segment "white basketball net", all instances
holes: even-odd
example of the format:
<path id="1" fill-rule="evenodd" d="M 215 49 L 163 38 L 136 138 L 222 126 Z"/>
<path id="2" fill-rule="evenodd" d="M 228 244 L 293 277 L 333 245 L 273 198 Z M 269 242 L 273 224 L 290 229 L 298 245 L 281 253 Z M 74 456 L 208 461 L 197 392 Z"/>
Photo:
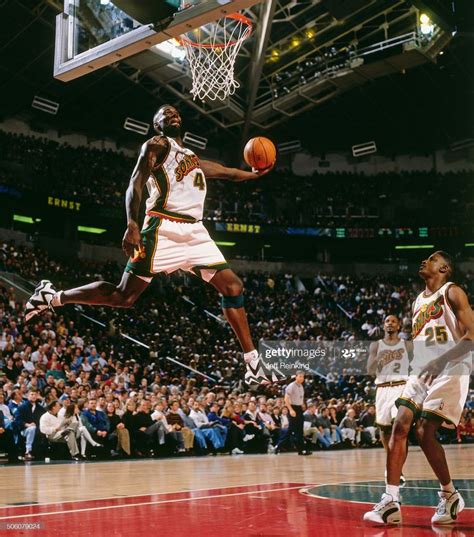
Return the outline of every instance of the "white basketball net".
<path id="1" fill-rule="evenodd" d="M 190 92 L 194 99 L 224 100 L 235 92 L 240 86 L 239 82 L 234 78 L 234 67 L 237 56 L 243 43 L 250 35 L 252 31 L 252 24 L 247 18 L 239 14 L 233 14 L 220 19 L 217 23 L 209 24 L 181 36 L 180 42 L 186 51 L 186 56 L 190 66 L 193 84 Z"/>

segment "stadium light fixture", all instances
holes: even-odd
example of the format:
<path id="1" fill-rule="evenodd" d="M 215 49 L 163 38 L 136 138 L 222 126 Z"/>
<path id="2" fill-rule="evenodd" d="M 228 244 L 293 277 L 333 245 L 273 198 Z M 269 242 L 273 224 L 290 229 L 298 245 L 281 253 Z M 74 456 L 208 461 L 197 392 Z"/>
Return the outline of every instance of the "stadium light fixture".
<path id="1" fill-rule="evenodd" d="M 130 131 L 135 132 L 141 135 L 147 135 L 150 129 L 150 124 L 132 118 L 128 117 L 124 120 L 123 128 Z"/>
<path id="2" fill-rule="evenodd" d="M 431 23 L 431 19 L 430 18 L 426 13 L 422 13 L 420 16 L 420 23 L 423 24 L 429 24 Z"/>
<path id="3" fill-rule="evenodd" d="M 420 32 L 424 35 L 429 35 L 433 33 L 434 27 L 433 23 L 431 19 L 426 13 L 422 13 L 419 18 Z"/>
<path id="4" fill-rule="evenodd" d="M 92 227 L 84 226 L 77 226 L 77 230 L 80 232 L 95 234 L 101 234 L 107 231 L 106 229 Z"/>
<path id="5" fill-rule="evenodd" d="M 474 247 L 474 243 L 465 243 L 464 246 L 467 247 Z"/>
<path id="6" fill-rule="evenodd" d="M 397 250 L 407 250 L 426 249 L 433 249 L 435 245 L 424 244 L 426 245 L 399 245 L 395 246 L 396 251 Z"/>
<path id="7" fill-rule="evenodd" d="M 237 244 L 234 242 L 220 241 L 216 241 L 216 245 L 221 246 L 233 247 Z"/>
<path id="8" fill-rule="evenodd" d="M 53 101 L 39 96 L 35 95 L 32 102 L 31 106 L 33 108 L 52 115 L 56 115 L 59 109 L 59 103 Z"/>

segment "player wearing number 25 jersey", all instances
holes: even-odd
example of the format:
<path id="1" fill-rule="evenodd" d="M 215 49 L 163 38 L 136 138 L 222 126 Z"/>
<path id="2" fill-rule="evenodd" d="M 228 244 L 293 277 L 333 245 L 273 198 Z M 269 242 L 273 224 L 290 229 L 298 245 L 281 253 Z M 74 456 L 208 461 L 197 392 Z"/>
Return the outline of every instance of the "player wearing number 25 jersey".
<path id="1" fill-rule="evenodd" d="M 414 421 L 418 441 L 440 484 L 439 501 L 431 520 L 432 524 L 450 524 L 457 520 L 458 514 L 464 509 L 465 503 L 463 497 L 453 484 L 443 448 L 437 438 L 438 430 L 444 421 L 456 425 L 459 421 L 468 391 L 471 367 L 471 355 L 474 339 L 474 315 L 464 291 L 450 281 L 455 264 L 447 252 L 436 251 L 420 264 L 419 274 L 425 282 L 425 289 L 416 299 L 413 305 L 412 320 L 413 351 L 412 372 L 401 396 L 397 401 L 398 411 L 392 430 L 392 434 L 388 445 L 386 490 L 381 499 L 371 511 L 365 513 L 364 520 L 372 523 L 389 524 L 398 524 L 402 522 L 402 514 L 400 504 L 400 477 L 407 455 L 408 435 Z"/>
<path id="2" fill-rule="evenodd" d="M 432 293 L 423 292 L 419 294 L 413 305 L 412 328 L 412 336 L 414 347 L 414 356 L 411 366 L 411 376 L 398 403 L 410 407 L 416 414 L 428 418 L 433 415 L 441 418 L 446 422 L 457 425 L 460 419 L 469 388 L 471 364 L 471 354 L 467 353 L 455 362 L 448 362 L 440 373 L 429 386 L 418 376 L 423 369 L 445 352 L 453 347 L 464 335 L 464 330 L 454 312 L 449 297 L 449 291 L 455 284 L 449 281 Z"/>

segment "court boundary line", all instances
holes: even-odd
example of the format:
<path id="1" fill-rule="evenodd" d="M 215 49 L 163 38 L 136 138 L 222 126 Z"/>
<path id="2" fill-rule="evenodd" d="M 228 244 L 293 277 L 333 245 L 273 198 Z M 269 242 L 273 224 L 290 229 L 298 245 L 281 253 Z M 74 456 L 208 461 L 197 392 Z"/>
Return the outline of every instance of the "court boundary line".
<path id="1" fill-rule="evenodd" d="M 65 515 L 75 513 L 98 511 L 113 509 L 118 509 L 136 507 L 140 507 L 150 505 L 156 505 L 204 500 L 248 495 L 255 494 L 256 491 L 247 491 L 245 492 L 233 493 L 218 495 L 201 496 L 193 498 L 182 498 L 149 502 L 143 502 L 120 505 L 115 505 L 76 509 L 64 510 L 47 512 L 29 513 L 18 515 L 0 517 L 0 521 L 18 519 L 22 519 L 36 517 L 42 517 L 60 515 Z M 283 491 L 301 489 L 303 485 L 299 485 L 297 486 L 286 487 L 275 489 L 270 489 L 258 491 L 258 493 L 266 493 L 279 492 Z"/>
<path id="2" fill-rule="evenodd" d="M 0 509 L 9 509 L 40 506 L 61 504 L 91 502 L 96 501 L 114 500 L 130 498 L 135 498 L 143 496 L 159 496 L 173 494 L 190 494 L 196 492 L 236 488 L 276 485 L 285 485 L 285 483 L 281 481 L 276 481 L 274 482 L 258 483 L 246 485 L 236 485 L 220 486 L 187 490 L 176 491 L 156 492 L 138 494 L 128 495 L 119 495 L 97 498 L 72 500 L 44 502 L 38 503 L 27 503 L 19 505 L 4 505 L 0 506 Z M 307 486 L 303 483 L 302 487 Z M 256 493 L 261 491 L 252 491 Z"/>
<path id="3" fill-rule="evenodd" d="M 325 486 L 342 485 L 364 486 L 363 483 L 375 483 L 381 480 L 363 480 L 361 481 L 347 482 L 318 484 L 310 486 L 304 486 L 299 490 L 300 494 L 319 499 L 333 501 L 338 501 L 368 505 L 372 505 L 373 502 L 369 502 L 356 500 L 352 500 L 340 498 L 334 498 L 326 496 L 322 496 L 315 494 L 310 494 L 308 491 L 309 488 L 317 488 Z M 438 491 L 440 489 L 427 487 L 409 487 L 405 486 L 404 488 Z M 401 504 L 405 507 L 412 507 L 416 508 L 423 507 L 435 508 L 433 506 L 406 504 Z M 474 510 L 474 507 L 469 507 L 465 506 L 463 510 Z M 385 488 L 385 485 L 374 485 L 379 488 Z M 474 489 L 457 489 L 464 491 L 470 491 Z M 419 479 L 419 481 L 430 481 L 427 479 Z"/>

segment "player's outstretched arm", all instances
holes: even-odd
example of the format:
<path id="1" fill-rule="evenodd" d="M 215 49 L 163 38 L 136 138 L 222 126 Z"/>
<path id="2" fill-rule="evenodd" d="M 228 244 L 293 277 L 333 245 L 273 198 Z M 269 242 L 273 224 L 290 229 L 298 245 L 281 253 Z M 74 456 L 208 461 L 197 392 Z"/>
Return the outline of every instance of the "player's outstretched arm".
<path id="1" fill-rule="evenodd" d="M 466 354 L 470 352 L 474 349 L 474 313 L 469 303 L 466 293 L 458 285 L 451 285 L 448 290 L 447 297 L 458 321 L 465 331 L 463 336 L 454 347 L 444 353 L 438 358 L 429 364 L 420 372 L 419 376 L 423 376 L 428 375 L 427 380 L 434 378 L 439 374 L 448 362 L 454 363 L 463 360 Z"/>
<path id="2" fill-rule="evenodd" d="M 207 179 L 222 179 L 237 182 L 257 179 L 271 171 L 274 167 L 274 163 L 264 170 L 253 170 L 250 172 L 236 168 L 228 168 L 216 162 L 204 160 L 200 160 L 201 169 L 202 169 Z"/>
<path id="3" fill-rule="evenodd" d="M 136 164 L 131 176 L 129 184 L 126 193 L 125 201 L 127 218 L 127 227 L 122 242 L 122 248 L 127 256 L 132 255 L 134 247 L 139 245 L 141 239 L 139 225 L 139 211 L 143 189 L 153 169 L 160 165 L 166 157 L 169 147 L 168 139 L 156 136 L 144 143 L 142 147 Z"/>

